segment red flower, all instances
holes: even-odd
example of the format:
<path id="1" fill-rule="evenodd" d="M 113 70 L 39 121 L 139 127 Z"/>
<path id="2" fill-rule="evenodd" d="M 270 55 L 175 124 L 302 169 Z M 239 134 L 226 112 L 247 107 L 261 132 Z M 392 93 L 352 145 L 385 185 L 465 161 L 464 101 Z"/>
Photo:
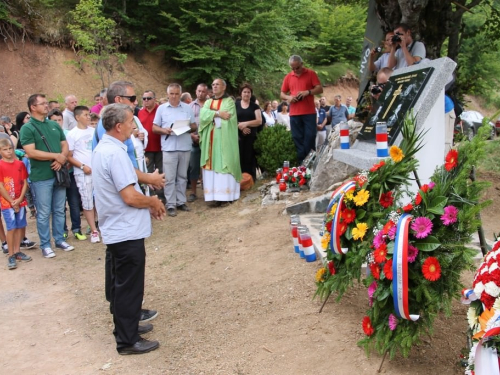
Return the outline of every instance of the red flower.
<path id="1" fill-rule="evenodd" d="M 375 164 L 370 168 L 370 172 L 374 172 L 378 170 L 380 168 L 385 165 L 385 161 L 381 161 L 380 163 L 376 164 Z"/>
<path id="2" fill-rule="evenodd" d="M 382 230 L 382 233 L 385 235 L 387 235 L 390 229 L 395 226 L 395 223 L 391 220 L 389 220 L 384 226 Z"/>
<path id="3" fill-rule="evenodd" d="M 327 222 L 325 226 L 328 233 L 331 233 L 332 225 L 332 221 L 328 221 L 330 222 Z"/>
<path id="4" fill-rule="evenodd" d="M 424 184 L 420 189 L 421 190 L 425 193 L 427 193 L 429 189 L 429 185 L 428 184 Z"/>
<path id="5" fill-rule="evenodd" d="M 380 203 L 382 207 L 387 208 L 392 205 L 394 201 L 394 197 L 392 195 L 392 191 L 389 191 L 389 192 L 381 194 L 381 196 L 379 202 Z"/>
<path id="6" fill-rule="evenodd" d="M 372 274 L 375 279 L 378 280 L 380 279 L 380 269 L 376 263 L 370 263 L 369 267 Z"/>
<path id="7" fill-rule="evenodd" d="M 480 299 L 483 304 L 484 304 L 486 309 L 490 310 L 493 306 L 497 298 L 490 295 L 487 293 L 483 292 L 481 295 Z"/>
<path id="8" fill-rule="evenodd" d="M 389 259 L 385 264 L 383 268 L 383 273 L 384 271 L 385 276 L 388 280 L 392 280 L 393 278 L 393 272 L 392 268 L 393 264 L 393 260 L 391 259 Z"/>
<path id="9" fill-rule="evenodd" d="M 299 182 L 299 185 L 302 186 L 306 183 L 306 180 L 302 178 L 301 178 Z"/>
<path id="10" fill-rule="evenodd" d="M 384 243 L 376 249 L 374 253 L 374 258 L 377 263 L 381 264 L 386 261 L 387 251 L 387 245 Z"/>
<path id="11" fill-rule="evenodd" d="M 295 183 L 296 182 L 296 178 L 294 177 L 291 178 L 292 183 Z"/>
<path id="12" fill-rule="evenodd" d="M 499 249 L 500 247 L 500 240 L 497 242 L 496 242 L 491 251 L 495 251 Z"/>
<path id="13" fill-rule="evenodd" d="M 350 224 L 351 223 L 355 220 L 356 216 L 356 213 L 354 209 L 345 209 L 341 212 L 341 216 L 346 224 Z"/>
<path id="14" fill-rule="evenodd" d="M 453 149 L 451 149 L 448 153 L 445 159 L 445 169 L 448 171 L 450 171 L 457 166 L 458 162 L 458 151 Z"/>
<path id="15" fill-rule="evenodd" d="M 369 317 L 368 316 L 364 316 L 362 324 L 364 333 L 368 336 L 370 336 L 374 334 L 374 329 L 371 323 L 371 321 Z"/>
<path id="16" fill-rule="evenodd" d="M 289 179 L 289 175 L 288 174 L 284 174 L 284 177 L 283 177 L 285 181 L 288 181 Z"/>
<path id="17" fill-rule="evenodd" d="M 328 264 L 328 268 L 331 275 L 335 275 L 336 271 L 334 267 L 334 265 L 333 261 L 329 261 Z"/>
<path id="18" fill-rule="evenodd" d="M 420 192 L 418 192 L 415 198 L 415 205 L 420 205 L 420 204 L 422 200 L 422 196 L 421 198 Z"/>
<path id="19" fill-rule="evenodd" d="M 413 206 L 412 203 L 410 203 L 408 204 L 403 207 L 403 211 L 405 212 L 409 212 L 413 210 Z"/>
<path id="20" fill-rule="evenodd" d="M 358 183 L 359 187 L 361 187 L 366 183 L 367 179 L 368 178 L 363 175 L 357 175 L 352 179 Z"/>
<path id="21" fill-rule="evenodd" d="M 430 281 L 434 281 L 438 280 L 441 276 L 441 267 L 437 258 L 433 257 L 428 257 L 424 262 L 422 269 L 423 277 Z"/>
<path id="22" fill-rule="evenodd" d="M 347 228 L 347 223 L 345 222 L 341 222 L 340 224 L 339 222 L 338 230 L 338 234 L 339 236 L 344 234 L 346 232 Z"/>

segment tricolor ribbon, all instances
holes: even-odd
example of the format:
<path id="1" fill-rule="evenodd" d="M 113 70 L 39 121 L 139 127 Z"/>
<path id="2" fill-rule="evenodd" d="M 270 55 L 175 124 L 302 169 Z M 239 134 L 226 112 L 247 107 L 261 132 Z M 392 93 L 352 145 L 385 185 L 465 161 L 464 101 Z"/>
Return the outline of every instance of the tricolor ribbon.
<path id="1" fill-rule="evenodd" d="M 477 345 L 476 350 L 474 357 L 474 371 L 475 375 L 500 375 L 499 362 L 497 352 L 495 348 L 483 346 L 485 340 L 489 337 L 496 336 L 500 334 L 500 327 L 496 327 L 487 331 Z"/>
<path id="2" fill-rule="evenodd" d="M 393 258 L 393 279 L 392 283 L 394 307 L 397 316 L 404 319 L 415 321 L 419 319 L 419 315 L 410 315 L 409 311 L 408 292 L 408 242 L 409 226 L 412 219 L 412 215 L 404 213 L 398 221 Z"/>
<path id="3" fill-rule="evenodd" d="M 347 192 L 355 189 L 356 185 L 355 181 L 350 180 L 346 182 L 336 189 L 333 194 L 328 208 L 327 214 L 329 213 L 334 203 L 337 203 L 337 208 L 336 208 L 332 222 L 330 241 L 331 249 L 334 254 L 344 254 L 348 252 L 348 248 L 341 248 L 340 236 L 338 234 L 338 230 L 340 223 L 341 207 L 344 196 Z"/>
<path id="4" fill-rule="evenodd" d="M 477 296 L 475 294 L 473 289 L 463 289 L 461 295 L 462 293 L 461 302 L 463 304 L 469 304 L 473 301 L 477 300 Z"/>

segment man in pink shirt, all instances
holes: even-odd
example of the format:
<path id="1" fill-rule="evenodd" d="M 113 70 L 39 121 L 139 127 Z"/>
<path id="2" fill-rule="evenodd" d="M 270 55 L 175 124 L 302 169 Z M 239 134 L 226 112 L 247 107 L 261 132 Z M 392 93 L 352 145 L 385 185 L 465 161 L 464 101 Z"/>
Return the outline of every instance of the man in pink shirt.
<path id="1" fill-rule="evenodd" d="M 292 71 L 285 76 L 281 90 L 281 99 L 288 101 L 290 104 L 290 123 L 292 135 L 297 151 L 297 156 L 300 164 L 310 151 L 315 149 L 315 143 L 317 131 L 316 124 L 316 110 L 314 102 L 314 96 L 322 93 L 323 89 L 317 75 L 314 71 L 304 67 L 302 58 L 297 55 L 292 55 L 288 61 Z"/>

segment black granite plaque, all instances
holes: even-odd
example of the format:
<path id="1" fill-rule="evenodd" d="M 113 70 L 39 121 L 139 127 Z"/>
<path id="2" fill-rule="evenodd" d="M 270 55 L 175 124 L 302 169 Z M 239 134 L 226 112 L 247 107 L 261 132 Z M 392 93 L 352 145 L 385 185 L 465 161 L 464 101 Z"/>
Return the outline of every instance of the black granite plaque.
<path id="1" fill-rule="evenodd" d="M 388 142 L 389 146 L 393 144 L 398 135 L 401 130 L 404 119 L 407 113 L 413 108 L 435 68 L 428 67 L 423 69 L 414 71 L 391 77 L 385 86 L 376 105 L 376 112 L 366 121 L 358 135 L 357 140 L 375 143 L 377 122 L 386 122 L 388 130 Z"/>

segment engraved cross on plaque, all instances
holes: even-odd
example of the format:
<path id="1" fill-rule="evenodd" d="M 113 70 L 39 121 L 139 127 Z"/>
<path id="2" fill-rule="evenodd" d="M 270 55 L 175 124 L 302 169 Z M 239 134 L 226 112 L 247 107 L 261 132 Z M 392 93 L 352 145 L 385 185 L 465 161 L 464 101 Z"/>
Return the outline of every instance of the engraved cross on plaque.
<path id="1" fill-rule="evenodd" d="M 386 110 L 382 118 L 385 119 L 390 109 L 391 109 L 394 102 L 398 95 L 399 96 L 402 92 L 403 83 L 402 85 L 401 83 L 397 90 L 393 93 L 393 97 Z"/>

